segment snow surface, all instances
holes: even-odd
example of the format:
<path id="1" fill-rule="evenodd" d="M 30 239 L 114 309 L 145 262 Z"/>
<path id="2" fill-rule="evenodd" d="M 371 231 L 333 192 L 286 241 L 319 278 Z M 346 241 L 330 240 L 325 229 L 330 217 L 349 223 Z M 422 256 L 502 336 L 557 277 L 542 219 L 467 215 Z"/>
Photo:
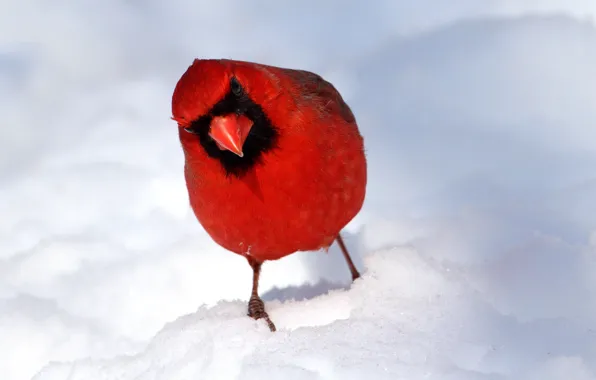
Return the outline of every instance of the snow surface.
<path id="1" fill-rule="evenodd" d="M 70 1 L 11 0 L 0 3 L 0 308 L 0 380 L 193 379 L 575 379 L 596 379 L 596 50 L 595 5 L 592 0 L 388 1 L 369 2 L 250 2 Z M 346 230 L 346 239 L 364 276 L 350 286 L 349 272 L 335 246 L 329 254 L 306 252 L 264 265 L 261 292 L 279 331 L 272 335 L 264 324 L 245 317 L 251 274 L 245 260 L 213 244 L 191 214 L 183 181 L 181 152 L 170 112 L 170 95 L 179 76 L 196 56 L 247 59 L 317 71 L 335 83 L 352 106 L 366 140 L 370 174 L 367 199 L 363 211 Z"/>

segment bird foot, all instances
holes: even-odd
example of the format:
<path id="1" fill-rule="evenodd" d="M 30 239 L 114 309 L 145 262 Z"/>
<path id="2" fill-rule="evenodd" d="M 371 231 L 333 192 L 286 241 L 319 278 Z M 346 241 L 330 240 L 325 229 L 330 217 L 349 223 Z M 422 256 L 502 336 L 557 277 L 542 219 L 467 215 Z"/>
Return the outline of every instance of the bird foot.
<path id="1" fill-rule="evenodd" d="M 249 301 L 248 306 L 248 316 L 256 320 L 261 319 L 265 319 L 271 331 L 276 331 L 276 328 L 265 310 L 264 303 L 260 298 L 256 296 L 252 296 Z"/>

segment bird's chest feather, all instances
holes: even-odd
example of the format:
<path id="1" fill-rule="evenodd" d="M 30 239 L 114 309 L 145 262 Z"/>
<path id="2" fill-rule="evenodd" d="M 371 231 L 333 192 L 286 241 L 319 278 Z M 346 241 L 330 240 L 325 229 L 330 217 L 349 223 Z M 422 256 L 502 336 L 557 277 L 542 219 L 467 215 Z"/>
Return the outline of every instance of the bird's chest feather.
<path id="1" fill-rule="evenodd" d="M 360 207 L 363 196 L 363 155 L 352 153 L 360 150 L 343 144 L 335 149 L 314 144 L 297 144 L 274 151 L 264 156 L 262 162 L 242 177 L 225 176 L 217 162 L 208 158 L 192 161 L 187 159 L 185 172 L 192 208 L 200 222 L 213 239 L 226 248 L 237 253 L 250 252 L 255 255 L 265 255 L 267 259 L 273 259 L 298 250 L 314 250 L 332 243 L 335 235 Z"/>

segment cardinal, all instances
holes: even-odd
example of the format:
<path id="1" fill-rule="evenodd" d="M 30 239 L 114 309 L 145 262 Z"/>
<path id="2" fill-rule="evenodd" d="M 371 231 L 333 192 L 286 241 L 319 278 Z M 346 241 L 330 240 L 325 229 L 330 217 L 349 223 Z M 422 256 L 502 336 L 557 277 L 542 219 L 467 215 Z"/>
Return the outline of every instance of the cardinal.
<path id="1" fill-rule="evenodd" d="M 266 321 L 271 331 L 276 330 L 258 293 L 258 285 L 262 264 L 266 261 L 277 260 L 296 252 L 327 250 L 336 240 L 349 267 L 353 281 L 360 276 L 339 233 L 360 211 L 365 198 L 367 170 L 363 139 L 352 111 L 332 84 L 313 72 L 251 62 L 222 59 L 195 59 L 179 79 L 172 95 L 172 119 L 177 122 L 179 137 L 185 160 L 184 173 L 191 207 L 198 221 L 214 241 L 227 250 L 246 258 L 253 271 L 252 291 L 248 306 L 248 316 Z"/>

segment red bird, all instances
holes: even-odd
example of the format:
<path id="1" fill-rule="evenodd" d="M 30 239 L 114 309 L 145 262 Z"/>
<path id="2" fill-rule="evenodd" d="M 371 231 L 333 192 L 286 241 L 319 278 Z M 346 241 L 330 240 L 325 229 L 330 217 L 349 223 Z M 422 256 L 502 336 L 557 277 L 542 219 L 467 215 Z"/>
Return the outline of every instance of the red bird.
<path id="1" fill-rule="evenodd" d="M 314 251 L 328 248 L 337 238 L 354 280 L 359 276 L 339 233 L 361 209 L 365 196 L 367 169 L 363 140 L 352 112 L 333 85 L 311 72 L 232 60 L 196 59 L 177 82 L 172 99 L 173 119 L 178 123 L 179 135 L 185 158 L 184 172 L 191 206 L 199 222 L 216 243 L 228 250 L 245 257 L 253 270 L 253 286 L 247 314 L 254 319 L 264 318 L 273 332 L 275 329 L 258 294 L 258 283 L 262 262 L 276 260 L 298 251 Z"/>

